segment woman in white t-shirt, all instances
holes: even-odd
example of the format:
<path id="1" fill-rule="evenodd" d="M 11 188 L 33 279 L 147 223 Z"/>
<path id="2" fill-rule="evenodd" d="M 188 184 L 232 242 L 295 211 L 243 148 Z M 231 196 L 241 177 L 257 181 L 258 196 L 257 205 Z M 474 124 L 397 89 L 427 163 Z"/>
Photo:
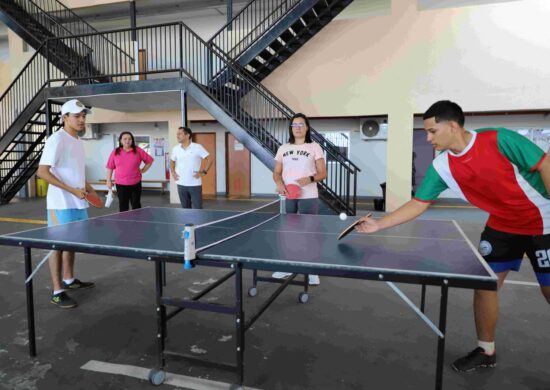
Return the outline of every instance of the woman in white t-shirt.
<path id="1" fill-rule="evenodd" d="M 303 113 L 297 113 L 291 119 L 289 129 L 289 142 L 280 146 L 275 157 L 276 163 L 273 175 L 278 194 L 288 195 L 285 185 L 296 184 L 302 189 L 296 199 L 286 199 L 286 213 L 317 214 L 319 207 L 317 183 L 325 179 L 327 175 L 323 151 L 318 143 L 313 142 L 311 138 L 309 120 Z M 319 277 L 316 275 L 309 275 L 309 285 L 319 285 Z M 272 277 L 279 278 L 284 278 L 290 275 L 289 273 L 275 272 Z"/>

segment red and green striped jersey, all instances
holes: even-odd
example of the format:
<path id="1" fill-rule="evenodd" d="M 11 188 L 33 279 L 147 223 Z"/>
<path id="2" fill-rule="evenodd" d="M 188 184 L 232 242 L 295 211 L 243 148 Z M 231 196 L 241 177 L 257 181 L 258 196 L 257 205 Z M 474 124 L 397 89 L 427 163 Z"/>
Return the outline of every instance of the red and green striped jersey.
<path id="1" fill-rule="evenodd" d="M 421 185 L 415 195 L 416 200 L 424 202 L 433 202 L 441 192 L 448 188 L 467 201 L 490 214 L 487 225 L 495 230 L 522 235 L 540 235 L 550 233 L 550 200 L 541 177 L 537 169 L 547 154 L 544 151 L 525 137 L 513 131 L 502 128 L 485 128 L 471 132 L 473 136 L 466 148 L 459 155 L 447 150 L 437 156 L 431 164 Z"/>

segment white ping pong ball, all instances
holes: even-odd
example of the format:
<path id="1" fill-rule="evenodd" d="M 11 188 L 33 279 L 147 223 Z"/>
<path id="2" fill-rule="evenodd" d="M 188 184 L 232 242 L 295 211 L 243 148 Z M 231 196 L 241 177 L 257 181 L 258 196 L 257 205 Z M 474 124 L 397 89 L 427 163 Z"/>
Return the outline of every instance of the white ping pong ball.
<path id="1" fill-rule="evenodd" d="M 346 214 L 343 212 L 339 214 L 339 218 L 343 221 L 345 221 L 347 218 L 347 214 Z"/>

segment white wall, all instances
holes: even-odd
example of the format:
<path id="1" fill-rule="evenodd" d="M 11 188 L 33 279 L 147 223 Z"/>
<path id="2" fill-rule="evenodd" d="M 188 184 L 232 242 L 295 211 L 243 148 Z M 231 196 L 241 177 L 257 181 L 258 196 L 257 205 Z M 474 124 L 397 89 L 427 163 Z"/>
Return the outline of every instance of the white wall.
<path id="1" fill-rule="evenodd" d="M 121 132 L 126 131 L 130 132 L 135 136 L 149 136 L 152 148 L 150 153 L 154 159 L 152 166 L 143 176 L 143 180 L 165 180 L 165 156 L 155 156 L 153 145 L 155 138 L 164 138 L 165 142 L 165 154 L 169 153 L 168 126 L 167 122 L 157 122 L 157 128 L 155 128 L 154 123 L 138 122 L 136 123 L 106 123 L 99 125 L 100 133 L 100 138 L 84 140 L 86 155 L 86 177 L 88 181 L 97 181 L 106 177 L 106 164 L 109 156 L 113 149 L 118 146 L 118 137 Z M 154 187 L 158 188 L 158 184 L 144 184 L 143 187 Z"/>
<path id="2" fill-rule="evenodd" d="M 550 116 L 543 114 L 530 114 L 528 115 L 501 115 L 471 116 L 466 116 L 465 123 L 465 128 L 471 130 L 488 127 L 502 127 L 511 129 L 528 128 L 543 128 L 550 129 Z M 454 193 L 449 190 L 445 190 L 440 196 L 441 198 L 454 199 L 459 199 Z M 414 128 L 423 128 L 423 119 L 417 116 L 414 120 Z"/>

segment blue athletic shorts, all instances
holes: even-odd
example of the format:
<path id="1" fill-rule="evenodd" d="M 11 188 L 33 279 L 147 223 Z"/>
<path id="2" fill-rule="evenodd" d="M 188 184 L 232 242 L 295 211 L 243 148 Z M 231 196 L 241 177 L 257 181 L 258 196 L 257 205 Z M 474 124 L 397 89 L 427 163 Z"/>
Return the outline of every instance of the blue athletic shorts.
<path id="1" fill-rule="evenodd" d="M 53 226 L 65 224 L 71 222 L 79 221 L 88 219 L 87 209 L 47 209 L 48 219 L 48 226 Z"/>
<path id="2" fill-rule="evenodd" d="M 479 247 L 479 252 L 488 263 L 495 273 L 505 272 L 510 270 L 519 271 L 524 254 L 529 258 L 536 275 L 538 282 L 541 286 L 550 286 L 550 234 L 533 236 L 529 235 L 522 235 L 507 233 L 495 230 L 487 226 L 481 236 Z"/>

